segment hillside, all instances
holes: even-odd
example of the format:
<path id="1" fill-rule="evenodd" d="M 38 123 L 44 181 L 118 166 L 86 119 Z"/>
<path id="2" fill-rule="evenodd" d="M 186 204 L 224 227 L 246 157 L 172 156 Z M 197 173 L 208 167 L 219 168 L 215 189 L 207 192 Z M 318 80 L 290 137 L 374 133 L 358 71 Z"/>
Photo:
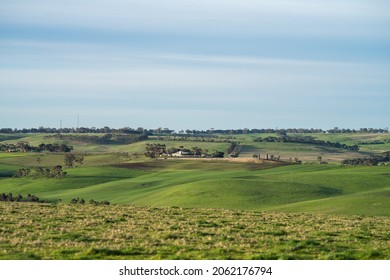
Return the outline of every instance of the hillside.
<path id="1" fill-rule="evenodd" d="M 161 136 L 130 144 L 110 145 L 63 141 L 59 143 L 73 146 L 76 154 L 82 153 L 85 158 L 81 167 L 65 168 L 66 176 L 60 179 L 36 178 L 11 178 L 19 168 L 44 168 L 64 164 L 64 153 L 30 152 L 0 153 L 0 193 L 10 193 L 23 195 L 33 194 L 46 201 L 67 203 L 74 198 L 94 199 L 99 201 L 106 200 L 114 204 L 121 204 L 171 207 L 169 206 L 281 211 L 290 212 L 299 212 L 371 215 L 390 215 L 389 191 L 390 179 L 388 166 L 343 166 L 338 163 L 342 158 L 369 156 L 368 152 L 353 152 L 338 148 L 310 144 L 277 142 L 271 143 L 253 141 L 258 137 L 275 137 L 273 134 L 249 134 L 245 135 L 217 135 L 211 138 Z M 226 151 L 232 141 L 237 141 L 242 148 L 238 158 L 212 159 L 148 159 L 143 156 L 146 143 L 164 143 L 167 147 L 182 146 L 190 148 L 196 146 L 209 151 L 215 150 Z M 385 134 L 358 134 L 315 134 L 311 136 L 334 142 L 339 141 L 348 145 L 376 141 L 387 142 L 389 136 Z M 42 134 L 20 135 L 8 135 L 2 134 L 0 143 L 16 143 L 24 141 L 36 146 L 42 143 L 58 143 L 58 141 Z M 280 161 L 263 160 L 265 153 L 273 153 L 282 157 Z M 308 159 L 302 164 L 290 164 L 290 160 L 283 159 L 297 156 L 303 160 Z M 260 153 L 261 160 L 252 159 L 252 153 Z M 325 161 L 329 160 L 329 164 L 319 164 L 318 155 Z M 387 148 L 386 144 L 372 144 L 373 147 Z M 373 154 L 383 151 L 375 150 Z"/>
<path id="2" fill-rule="evenodd" d="M 390 177 L 389 165 L 357 166 L 341 165 L 339 160 L 352 157 L 359 158 L 381 153 L 389 145 L 385 134 L 370 138 L 366 135 L 354 136 L 326 135 L 333 141 L 340 141 L 347 145 L 355 145 L 358 141 L 384 144 L 372 144 L 371 150 L 355 151 L 306 143 L 255 142 L 256 135 L 223 135 L 212 139 L 182 138 L 174 140 L 158 136 L 130 144 L 99 144 L 51 140 L 43 135 L 0 135 L 0 143 L 18 143 L 23 140 L 33 146 L 42 144 L 63 144 L 74 148 L 73 153 L 84 158 L 76 167 L 64 166 L 65 152 L 0 152 L 0 191 L 2 198 L 17 197 L 21 200 L 34 197 L 46 203 L 0 201 L 0 224 L 0 259 L 389 259 Z M 188 149 L 197 148 L 210 151 L 225 151 L 225 158 L 173 158 L 165 156 L 152 159 L 143 156 L 147 142 L 165 144 L 167 148 L 183 146 Z M 59 177 L 32 176 L 36 170 L 50 170 L 60 164 L 64 175 Z M 239 144 L 240 155 L 232 159 L 227 152 L 233 140 Z M 264 160 L 266 153 L 281 156 L 281 160 Z M 14 178 L 19 170 L 30 171 L 27 176 Z M 92 205 L 90 201 L 109 201 L 110 205 Z M 85 204 L 69 204 L 73 201 L 85 201 Z M 252 154 L 260 154 L 260 159 L 254 159 Z M 288 159 L 298 157 L 301 163 Z"/>
<path id="3" fill-rule="evenodd" d="M 0 224 L 0 259 L 169 259 L 347 259 L 390 259 L 389 246 L 390 237 L 389 233 L 390 217 L 370 217 L 317 214 L 290 214 L 233 210 L 167 208 L 122 206 L 60 205 L 0 202 Z"/>
<path id="4" fill-rule="evenodd" d="M 43 199 L 55 202 L 60 199 L 64 202 L 68 202 L 73 198 L 79 197 L 84 199 L 107 200 L 115 204 L 126 204 L 152 206 L 171 206 L 261 210 L 268 210 L 322 212 L 330 212 L 340 214 L 381 215 L 389 215 L 390 211 L 388 199 L 390 182 L 388 167 L 350 167 L 335 165 L 286 165 L 282 163 L 267 161 L 259 163 L 251 162 L 234 162 L 222 160 L 185 160 L 181 159 L 153 160 L 139 162 L 119 163 L 96 167 L 97 158 L 102 161 L 102 156 L 87 156 L 85 160 L 86 167 L 67 168 L 67 176 L 61 179 L 13 178 L 11 170 L 18 168 L 9 164 L 14 159 L 17 163 L 22 157 L 12 155 L 11 159 L 2 157 L 8 164 L 0 164 L 1 183 L 0 192 L 26 195 L 31 193 Z"/>

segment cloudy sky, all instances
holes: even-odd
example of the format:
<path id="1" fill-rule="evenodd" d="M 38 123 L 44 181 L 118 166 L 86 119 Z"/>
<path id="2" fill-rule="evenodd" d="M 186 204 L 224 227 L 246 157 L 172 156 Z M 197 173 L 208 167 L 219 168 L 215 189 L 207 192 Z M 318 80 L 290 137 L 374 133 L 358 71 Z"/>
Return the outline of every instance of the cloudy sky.
<path id="1" fill-rule="evenodd" d="M 389 127 L 390 116 L 390 1 L 384 0 L 158 0 L 0 0 L 0 127 L 22 128 L 39 127 L 60 127 L 75 127 L 80 115 L 80 127 L 143 127 L 147 128 L 168 127 L 172 129 L 245 128 L 276 128 L 300 127 L 333 128 Z"/>

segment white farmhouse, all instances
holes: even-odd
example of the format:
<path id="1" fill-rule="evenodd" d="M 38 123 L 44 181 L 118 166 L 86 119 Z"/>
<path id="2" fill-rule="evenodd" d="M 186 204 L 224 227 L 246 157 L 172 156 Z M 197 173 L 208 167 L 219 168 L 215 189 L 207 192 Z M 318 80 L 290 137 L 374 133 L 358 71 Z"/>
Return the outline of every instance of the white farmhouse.
<path id="1" fill-rule="evenodd" d="M 180 157 L 192 155 L 191 154 L 189 151 L 184 151 L 180 150 L 180 151 L 173 153 L 172 152 L 172 157 Z"/>

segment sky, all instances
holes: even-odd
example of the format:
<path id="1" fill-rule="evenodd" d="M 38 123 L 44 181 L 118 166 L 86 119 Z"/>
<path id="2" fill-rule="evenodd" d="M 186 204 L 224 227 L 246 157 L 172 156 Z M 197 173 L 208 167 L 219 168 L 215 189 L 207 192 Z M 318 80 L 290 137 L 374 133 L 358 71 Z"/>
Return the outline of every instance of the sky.
<path id="1" fill-rule="evenodd" d="M 390 126 L 390 1 L 384 0 L 158 0 L 0 0 L 0 128 L 67 127 L 83 127 L 112 127 L 189 129 L 286 128 L 385 128 Z"/>

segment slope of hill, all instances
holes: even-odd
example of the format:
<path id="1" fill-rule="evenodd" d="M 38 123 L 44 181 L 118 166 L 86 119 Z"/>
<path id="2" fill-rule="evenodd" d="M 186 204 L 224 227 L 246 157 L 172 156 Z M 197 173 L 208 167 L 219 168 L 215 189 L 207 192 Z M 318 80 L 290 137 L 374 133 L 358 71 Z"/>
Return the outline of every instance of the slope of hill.
<path id="1" fill-rule="evenodd" d="M 345 216 L 324 214 L 299 214 L 217 209 L 189 209 L 174 207 L 164 208 L 115 205 L 105 206 L 79 205 L 58 205 L 0 202 L 0 224 L 0 259 L 169 259 L 333 259 L 390 259 L 389 243 L 390 237 L 389 233 L 390 217 Z"/>
<path id="2" fill-rule="evenodd" d="M 227 162 L 223 160 L 218 161 L 186 160 L 171 160 L 155 160 L 107 166 L 92 166 L 66 169 L 68 175 L 63 179 L 10 178 L 5 175 L 1 178 L 0 192 L 26 195 L 32 193 L 43 199 L 55 201 L 60 199 L 65 203 L 76 197 L 87 199 L 107 200 L 113 203 L 152 206 L 174 206 L 237 209 L 298 211 L 344 213 L 368 215 L 389 215 L 389 203 L 387 199 L 390 183 L 390 178 L 387 167 L 348 167 L 336 165 L 283 165 L 275 162 L 257 163 Z M 7 165 L 1 164 L 0 170 L 10 170 Z"/>
<path id="3" fill-rule="evenodd" d="M 74 146 L 74 151 L 84 156 L 83 165 L 78 167 L 63 167 L 67 175 L 62 178 L 12 177 L 20 169 L 50 168 L 57 165 L 64 165 L 64 153 L 0 152 L 0 193 L 27 196 L 32 194 L 50 203 L 0 202 L 0 224 L 0 259 L 372 259 L 389 259 L 390 177 L 390 166 L 343 166 L 338 162 L 342 158 L 367 156 L 380 153 L 388 145 L 383 135 L 378 136 L 384 144 L 373 144 L 371 151 L 355 152 L 309 144 L 293 143 L 253 143 L 254 135 L 231 136 L 242 146 L 241 157 L 218 159 L 148 159 L 143 156 L 146 143 L 165 143 L 167 147 L 180 146 L 227 151 L 229 143 L 189 141 L 168 141 L 153 139 L 126 145 L 101 145 L 81 143 L 64 143 Z M 291 164 L 289 162 L 252 159 L 251 153 L 274 154 L 282 157 L 299 157 L 305 164 Z M 5 136 L 0 137 L 5 142 L 29 141 L 34 146 L 46 141 L 42 135 Z M 350 145 L 365 138 L 366 144 L 378 139 L 348 135 L 330 136 L 336 141 L 344 141 Z M 97 201 L 109 201 L 111 206 L 88 205 L 90 199 Z M 69 205 L 73 198 L 84 198 L 86 205 Z M 318 155 L 324 160 L 329 160 L 329 164 L 319 164 Z"/>
<path id="4" fill-rule="evenodd" d="M 313 162 L 318 161 L 315 155 L 327 155 L 339 158 L 367 155 L 335 148 L 322 147 L 317 145 L 294 143 L 263 143 L 253 142 L 255 135 L 231 135 L 231 141 L 240 141 L 243 147 L 242 154 L 248 153 L 248 161 L 244 158 L 213 160 L 200 159 L 192 160 L 188 159 L 148 160 L 142 156 L 146 143 L 164 142 L 167 146 L 197 146 L 209 149 L 227 149 L 228 143 L 199 142 L 189 141 L 166 141 L 152 138 L 146 141 L 125 145 L 99 145 L 74 143 L 76 152 L 84 152 L 85 159 L 82 167 L 66 168 L 67 176 L 61 179 L 27 178 L 12 178 L 13 174 L 20 168 L 48 167 L 63 163 L 64 155 L 59 153 L 0 153 L 0 192 L 26 195 L 30 193 L 46 200 L 69 202 L 72 198 L 81 197 L 85 199 L 105 200 L 120 204 L 218 208 L 260 210 L 277 210 L 291 212 L 299 211 L 370 215 L 390 215 L 388 198 L 390 182 L 389 170 L 387 166 L 359 167 L 349 167 L 336 164 L 321 165 L 317 163 L 294 165 L 282 162 L 249 159 L 252 148 L 260 150 L 262 154 L 274 151 L 286 155 L 314 158 Z M 319 134 L 318 137 L 334 141 L 345 141 L 350 145 L 360 141 L 370 141 L 379 140 L 387 142 L 387 134 L 375 135 L 326 135 Z M 47 140 L 43 135 L 37 135 L 13 135 L 9 137 L 3 134 L 0 139 L 9 142 L 28 141 L 34 146 Z"/>

